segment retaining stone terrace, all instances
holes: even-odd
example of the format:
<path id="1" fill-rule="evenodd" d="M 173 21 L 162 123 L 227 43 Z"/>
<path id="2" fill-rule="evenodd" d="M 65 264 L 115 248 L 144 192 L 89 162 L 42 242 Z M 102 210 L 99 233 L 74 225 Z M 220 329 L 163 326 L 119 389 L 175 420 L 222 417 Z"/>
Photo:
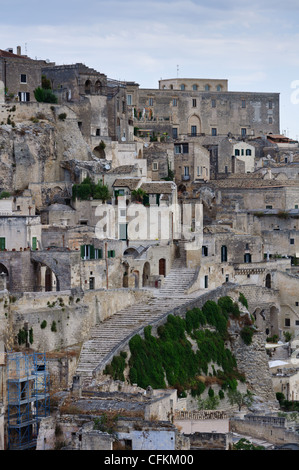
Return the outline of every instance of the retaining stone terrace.
<path id="1" fill-rule="evenodd" d="M 145 326 L 150 325 L 155 328 L 164 323 L 170 314 L 184 316 L 187 310 L 197 307 L 201 308 L 207 300 L 213 300 L 217 301 L 219 297 L 226 295 L 234 288 L 234 284 L 228 283 L 212 291 L 200 290 L 190 294 L 186 294 L 185 291 L 193 278 L 195 270 L 186 268 L 178 260 L 174 264 L 161 289 L 154 291 L 153 297 L 145 302 L 141 302 L 117 312 L 113 316 L 94 326 L 91 330 L 90 335 L 90 339 L 83 344 L 78 363 L 76 373 L 81 376 L 86 386 L 93 377 L 102 372 L 107 364 L 112 360 L 113 356 L 118 354 L 127 346 L 130 339 L 137 334 L 143 335 Z"/>

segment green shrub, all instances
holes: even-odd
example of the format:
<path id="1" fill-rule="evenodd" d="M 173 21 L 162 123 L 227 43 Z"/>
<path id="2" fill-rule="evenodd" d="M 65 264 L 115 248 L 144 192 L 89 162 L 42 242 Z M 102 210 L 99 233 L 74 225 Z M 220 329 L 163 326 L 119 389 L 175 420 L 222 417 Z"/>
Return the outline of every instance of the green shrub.
<path id="1" fill-rule="evenodd" d="M 246 298 L 243 293 L 240 293 L 239 296 L 239 302 L 242 303 L 248 310 L 248 302 Z"/>
<path id="2" fill-rule="evenodd" d="M 50 89 L 46 89 L 39 87 L 34 90 L 34 95 L 37 102 L 41 102 L 57 104 L 58 101 L 56 96 L 54 94 Z"/>
<path id="3" fill-rule="evenodd" d="M 8 198 L 10 197 L 10 193 L 6 191 L 2 191 L 0 194 L 0 199 Z"/>
<path id="4" fill-rule="evenodd" d="M 43 320 L 40 326 L 42 328 L 40 329 L 45 329 L 47 325 L 47 321 L 45 320 Z"/>
<path id="5" fill-rule="evenodd" d="M 53 332 L 57 332 L 57 326 L 55 321 L 53 321 L 51 325 L 51 331 Z"/>
<path id="6" fill-rule="evenodd" d="M 191 390 L 192 396 L 199 396 L 205 389 L 205 385 L 198 377 L 203 374 L 207 375 L 209 363 L 216 364 L 221 368 L 218 372 L 213 367 L 214 375 L 227 386 L 235 387 L 236 380 L 239 376 L 236 366 L 235 358 L 229 349 L 225 348 L 224 336 L 227 330 L 227 319 L 219 305 L 211 301 L 207 301 L 202 310 L 195 308 L 188 311 L 184 320 L 179 316 L 169 315 L 166 322 L 158 327 L 157 331 L 158 337 L 152 337 L 150 325 L 144 329 L 144 338 L 138 335 L 134 336 L 129 343 L 131 355 L 129 362 L 129 377 L 131 383 L 136 383 L 141 387 L 146 388 L 149 384 L 154 388 L 166 388 L 165 376 L 168 385 L 177 389 L 179 395 L 186 390 Z M 197 344 L 199 350 L 195 351 L 187 338 L 187 333 Z M 216 331 L 202 328 L 206 323 L 216 327 Z"/>
<path id="7" fill-rule="evenodd" d="M 254 330 L 249 326 L 244 326 L 240 333 L 240 335 L 246 345 L 250 345 L 252 343 L 252 339 L 254 332 Z"/>

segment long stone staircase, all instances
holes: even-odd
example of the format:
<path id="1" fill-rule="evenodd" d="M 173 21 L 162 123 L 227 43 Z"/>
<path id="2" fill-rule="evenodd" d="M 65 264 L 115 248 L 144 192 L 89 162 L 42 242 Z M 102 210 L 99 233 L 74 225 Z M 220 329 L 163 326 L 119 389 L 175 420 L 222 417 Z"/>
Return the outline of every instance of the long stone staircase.
<path id="1" fill-rule="evenodd" d="M 140 302 L 117 312 L 114 315 L 93 327 L 90 332 L 90 339 L 83 343 L 78 363 L 76 373 L 81 376 L 83 380 L 93 377 L 95 371 L 101 372 L 112 359 L 113 355 L 117 353 L 129 340 L 133 335 L 142 330 L 145 326 L 158 320 L 173 309 L 178 306 L 182 305 L 200 294 L 199 292 L 188 295 L 184 292 L 192 281 L 196 270 L 186 268 L 184 260 L 179 258 L 175 260 L 169 273 L 165 278 L 163 285 L 160 289 L 154 289 L 152 298 L 143 302 Z"/>

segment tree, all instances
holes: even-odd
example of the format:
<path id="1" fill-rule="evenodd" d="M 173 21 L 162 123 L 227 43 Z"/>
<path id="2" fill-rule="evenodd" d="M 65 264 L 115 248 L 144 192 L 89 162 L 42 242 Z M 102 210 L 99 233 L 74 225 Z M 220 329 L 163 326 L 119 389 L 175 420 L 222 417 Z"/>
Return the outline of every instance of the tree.
<path id="1" fill-rule="evenodd" d="M 133 200 L 138 202 L 142 202 L 144 197 L 145 196 L 147 195 L 146 191 L 140 188 L 136 189 L 138 190 L 133 190 L 131 194 L 132 194 Z"/>
<path id="2" fill-rule="evenodd" d="M 252 394 L 249 392 L 245 393 L 247 394 L 242 394 L 239 390 L 235 389 L 237 390 L 229 390 L 228 393 L 228 398 L 232 407 L 234 404 L 238 405 L 239 411 L 241 411 L 241 407 L 244 405 L 249 405 L 252 401 Z"/>

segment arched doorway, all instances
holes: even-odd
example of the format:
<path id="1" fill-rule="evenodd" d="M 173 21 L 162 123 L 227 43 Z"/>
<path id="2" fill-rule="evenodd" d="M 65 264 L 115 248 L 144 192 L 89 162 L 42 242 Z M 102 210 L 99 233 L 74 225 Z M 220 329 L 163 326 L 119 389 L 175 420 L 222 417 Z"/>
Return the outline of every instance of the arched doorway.
<path id="1" fill-rule="evenodd" d="M 128 288 L 128 274 L 126 271 L 123 276 L 123 286 L 124 288 Z"/>
<path id="2" fill-rule="evenodd" d="M 148 286 L 149 286 L 150 270 L 150 266 L 149 262 L 145 262 L 143 269 L 143 274 L 142 281 L 143 287 Z"/>
<path id="3" fill-rule="evenodd" d="M 163 275 L 165 278 L 166 274 L 166 261 L 163 257 L 162 259 L 159 259 L 159 275 Z"/>
<path id="4" fill-rule="evenodd" d="M 4 264 L 0 263 L 0 274 L 2 278 L 2 275 L 5 279 L 5 281 L 3 281 L 3 284 L 4 288 L 8 288 L 8 283 L 9 275 L 8 270 Z"/>
<path id="5" fill-rule="evenodd" d="M 45 277 L 45 291 L 52 291 L 52 272 L 50 268 L 46 268 Z"/>
<path id="6" fill-rule="evenodd" d="M 133 271 L 133 275 L 135 279 L 135 288 L 139 288 L 139 272 L 140 271 L 137 270 Z"/>

